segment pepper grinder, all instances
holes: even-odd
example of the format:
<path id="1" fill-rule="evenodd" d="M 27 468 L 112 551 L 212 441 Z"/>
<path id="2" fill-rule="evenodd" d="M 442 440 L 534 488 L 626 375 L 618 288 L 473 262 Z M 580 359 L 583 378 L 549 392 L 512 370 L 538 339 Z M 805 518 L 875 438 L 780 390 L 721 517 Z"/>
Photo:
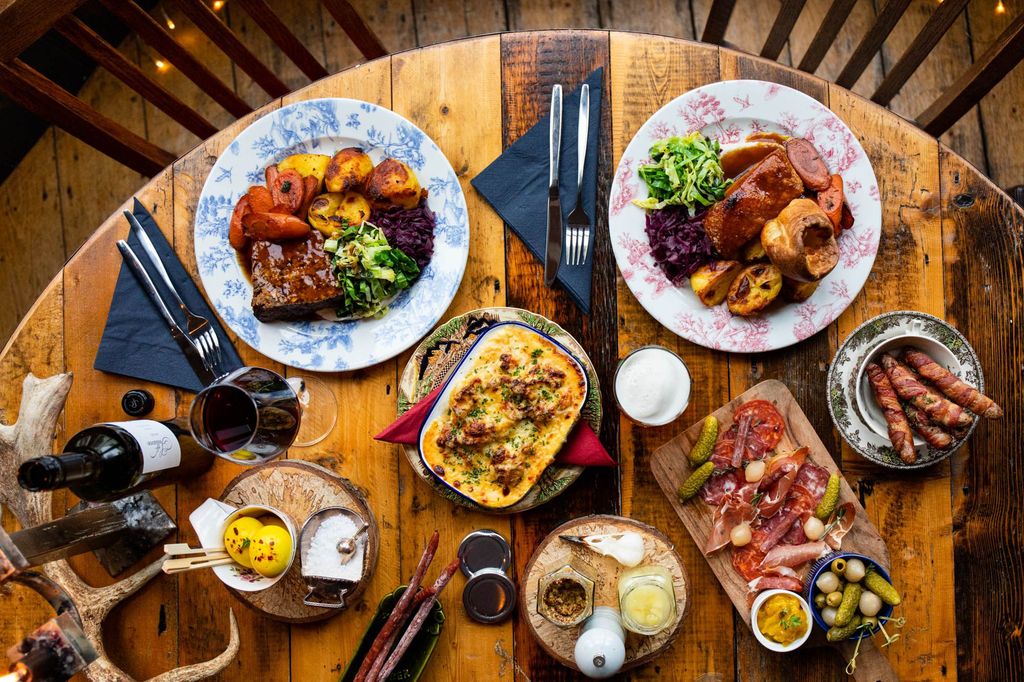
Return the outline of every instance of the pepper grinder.
<path id="1" fill-rule="evenodd" d="M 574 651 L 575 662 L 580 671 L 586 676 L 593 679 L 602 679 L 611 677 L 620 671 L 625 659 L 625 634 L 619 614 L 614 608 L 602 606 L 595 608 L 592 616 L 585 621 Z"/>

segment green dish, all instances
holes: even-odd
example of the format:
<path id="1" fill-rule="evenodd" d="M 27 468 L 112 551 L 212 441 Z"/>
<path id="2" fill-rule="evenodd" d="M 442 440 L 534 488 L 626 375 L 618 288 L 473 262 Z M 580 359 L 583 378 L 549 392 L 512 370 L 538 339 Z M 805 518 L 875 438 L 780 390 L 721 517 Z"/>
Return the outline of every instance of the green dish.
<path id="1" fill-rule="evenodd" d="M 395 669 L 387 679 L 390 682 L 416 682 L 426 666 L 435 648 L 445 621 L 445 616 L 440 602 L 436 600 L 426 621 Z M 370 647 L 392 612 L 396 603 L 407 587 L 401 586 L 382 598 L 372 619 L 361 639 L 356 651 L 342 675 L 339 682 L 352 682 Z"/>

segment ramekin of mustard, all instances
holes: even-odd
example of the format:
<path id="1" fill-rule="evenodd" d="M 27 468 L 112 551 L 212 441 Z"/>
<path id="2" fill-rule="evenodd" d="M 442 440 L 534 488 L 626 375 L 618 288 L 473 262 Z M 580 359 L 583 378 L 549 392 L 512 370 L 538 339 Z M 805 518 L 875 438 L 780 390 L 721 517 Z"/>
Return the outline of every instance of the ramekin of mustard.
<path id="1" fill-rule="evenodd" d="M 790 591 L 779 589 L 772 589 L 760 593 L 754 600 L 751 611 L 751 626 L 757 640 L 770 651 L 783 652 L 793 651 L 806 642 L 810 635 L 812 618 L 808 603 L 799 595 Z"/>

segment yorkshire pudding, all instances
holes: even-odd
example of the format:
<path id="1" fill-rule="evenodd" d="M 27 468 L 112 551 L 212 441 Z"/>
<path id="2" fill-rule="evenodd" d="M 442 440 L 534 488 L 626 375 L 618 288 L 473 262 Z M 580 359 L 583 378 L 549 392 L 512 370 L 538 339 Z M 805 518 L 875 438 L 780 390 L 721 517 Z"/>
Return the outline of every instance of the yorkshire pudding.
<path id="1" fill-rule="evenodd" d="M 771 262 L 777 266 L 784 276 L 800 282 L 810 282 L 820 280 L 837 265 L 839 257 L 839 249 L 834 236 L 832 223 L 813 199 L 799 198 L 790 202 L 776 217 L 766 223 L 761 234 L 761 243 Z"/>

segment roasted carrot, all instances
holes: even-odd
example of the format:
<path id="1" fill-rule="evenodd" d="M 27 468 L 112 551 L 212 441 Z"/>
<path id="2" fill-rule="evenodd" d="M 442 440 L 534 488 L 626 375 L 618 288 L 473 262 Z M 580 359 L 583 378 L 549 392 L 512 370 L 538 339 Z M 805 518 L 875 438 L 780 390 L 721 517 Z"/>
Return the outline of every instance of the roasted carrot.
<path id="1" fill-rule="evenodd" d="M 817 203 L 822 210 L 828 217 L 833 226 L 834 235 L 838 236 L 841 230 L 841 221 L 844 203 L 844 189 L 842 177 L 836 173 L 830 176 L 830 183 L 828 187 L 817 194 Z"/>
<path id="2" fill-rule="evenodd" d="M 912 349 L 907 349 L 904 354 L 904 359 L 912 367 L 925 379 L 931 382 L 951 400 L 961 406 L 989 419 L 997 419 L 1003 416 L 1003 409 L 992 400 L 973 387 L 965 383 L 933 360 L 925 353 Z"/>
<path id="3" fill-rule="evenodd" d="M 309 234 L 311 228 L 308 223 L 294 216 L 276 213 L 252 212 L 242 217 L 242 223 L 246 234 L 254 240 L 278 241 L 302 238 Z"/>
<path id="4" fill-rule="evenodd" d="M 231 245 L 235 250 L 242 251 L 248 246 L 249 240 L 245 233 L 243 223 L 243 217 L 251 212 L 248 195 L 243 195 L 236 204 L 233 210 L 229 227 L 229 241 Z"/>
<path id="5" fill-rule="evenodd" d="M 842 207 L 842 211 L 840 221 L 840 230 L 847 230 L 852 228 L 854 224 L 854 217 L 850 209 L 848 204 L 844 202 Z"/>
<path id="6" fill-rule="evenodd" d="M 247 195 L 249 198 L 249 205 L 253 212 L 273 212 L 274 208 L 274 200 L 271 192 L 267 187 L 256 185 L 249 188 Z"/>
<path id="7" fill-rule="evenodd" d="M 302 205 L 304 192 L 302 176 L 293 168 L 279 173 L 270 188 L 275 206 L 275 211 L 280 212 L 296 213 Z"/>
<path id="8" fill-rule="evenodd" d="M 944 427 L 953 428 L 970 425 L 973 419 L 971 415 L 958 405 L 946 399 L 933 389 L 922 382 L 915 372 L 886 352 L 881 358 L 882 365 L 894 389 L 900 398 L 914 405 L 924 411 L 932 422 Z"/>

